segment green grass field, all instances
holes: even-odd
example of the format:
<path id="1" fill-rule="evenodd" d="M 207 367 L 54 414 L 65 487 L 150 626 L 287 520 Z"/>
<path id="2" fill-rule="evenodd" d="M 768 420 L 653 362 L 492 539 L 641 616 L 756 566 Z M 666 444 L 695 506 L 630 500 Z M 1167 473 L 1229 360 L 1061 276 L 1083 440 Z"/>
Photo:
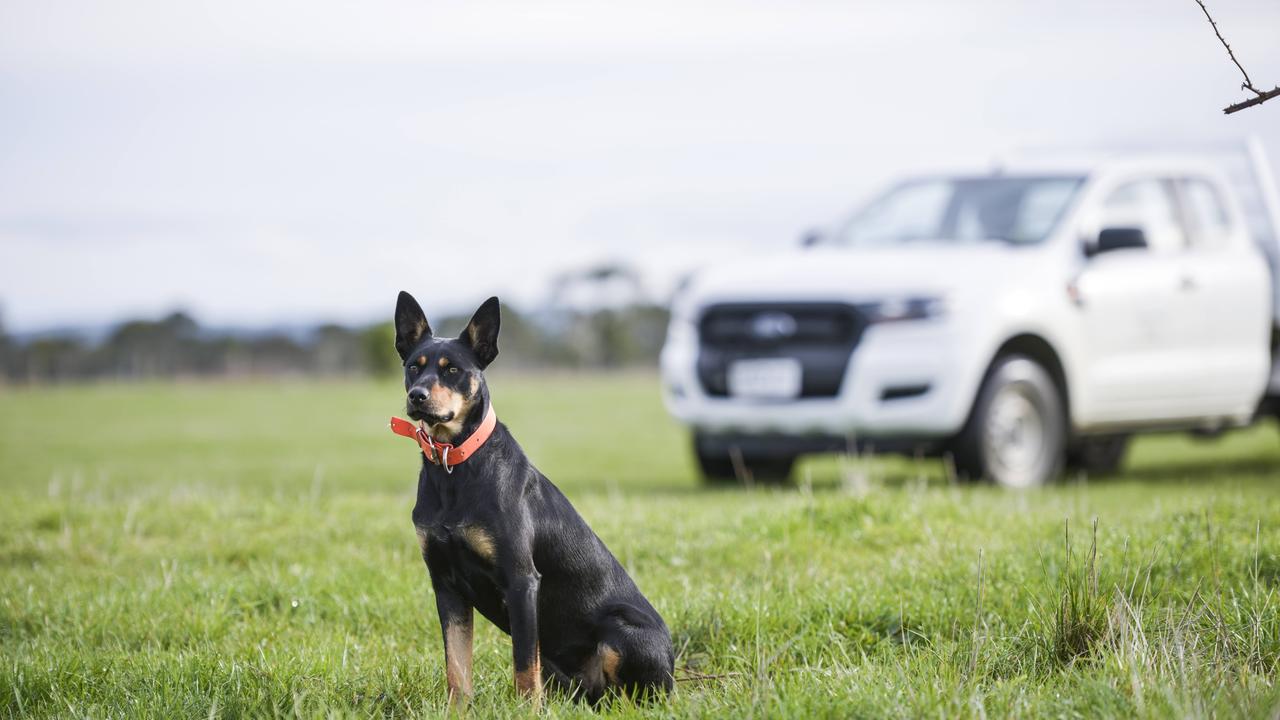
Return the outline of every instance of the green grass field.
<path id="1" fill-rule="evenodd" d="M 497 376 L 497 410 L 538 465 L 566 492 L 669 622 L 677 649 L 678 693 L 650 708 L 614 703 L 599 714 L 728 717 L 1273 717 L 1280 708 L 1280 434 L 1271 423 L 1209 443 L 1172 436 L 1142 440 L 1120 478 L 1076 479 L 1043 491 L 1018 494 L 949 483 L 937 462 L 824 458 L 800 466 L 794 487 L 704 490 L 695 482 L 685 435 L 662 411 L 654 377 Z M 441 644 L 429 585 L 410 522 L 417 465 L 415 446 L 384 428 L 402 396 L 392 383 L 287 383 L 69 387 L 0 391 L 0 710 L 5 717 L 411 716 L 441 714 L 445 707 Z M 474 717 L 528 715 L 513 694 L 507 638 L 478 618 Z M 549 716 L 593 714 L 591 709 L 552 699 L 541 712 Z"/>

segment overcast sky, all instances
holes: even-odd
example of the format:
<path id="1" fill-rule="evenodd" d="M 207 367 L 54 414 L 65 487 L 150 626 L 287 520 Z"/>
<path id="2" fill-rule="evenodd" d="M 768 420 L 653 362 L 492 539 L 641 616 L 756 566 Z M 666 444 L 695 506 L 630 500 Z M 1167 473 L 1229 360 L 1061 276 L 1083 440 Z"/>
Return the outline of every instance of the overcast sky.
<path id="1" fill-rule="evenodd" d="M 182 307 L 211 323 L 260 324 L 328 319 L 363 321 L 389 314 L 399 288 L 412 290 L 430 311 L 457 310 L 495 293 L 526 306 L 543 298 L 553 272 L 619 258 L 644 267 L 655 288 L 696 259 L 792 244 L 803 230 L 837 218 L 874 187 L 900 173 L 968 163 L 982 169 L 996 155 L 1024 146 L 1221 141 L 1256 133 L 1280 156 L 1280 100 L 1227 118 L 1220 108 L 1242 98 L 1237 74 L 1193 0 L 1022 2 L 923 0 L 884 2 L 553 2 L 461 3 L 295 0 L 0 0 L 0 301 L 6 326 L 23 331 L 54 324 L 94 324 Z M 1280 85 L 1280 0 L 1208 0 L 1224 32 L 1258 86 Z"/>

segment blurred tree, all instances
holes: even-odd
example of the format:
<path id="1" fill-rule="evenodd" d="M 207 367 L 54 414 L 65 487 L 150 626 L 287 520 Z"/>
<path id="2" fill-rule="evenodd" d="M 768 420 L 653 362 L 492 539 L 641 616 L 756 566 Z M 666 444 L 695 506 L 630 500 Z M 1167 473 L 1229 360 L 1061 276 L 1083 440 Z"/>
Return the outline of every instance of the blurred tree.
<path id="1" fill-rule="evenodd" d="M 609 263 L 558 276 L 554 281 L 550 301 L 551 329 L 557 331 L 578 364 L 594 367 L 615 368 L 631 365 L 655 363 L 665 334 L 667 310 L 646 300 L 639 273 L 626 265 Z"/>
<path id="2" fill-rule="evenodd" d="M 397 376 L 401 363 L 394 349 L 394 329 L 389 321 L 356 329 L 329 323 L 310 330 L 259 334 L 205 331 L 188 313 L 176 312 L 158 320 L 133 320 L 120 324 L 95 346 L 75 337 L 58 336 L 22 343 L 8 336 L 0 323 L 0 376 L 15 382 L 54 382 L 83 378 L 145 379 L 158 377 L 308 374 L 332 375 L 366 373 L 381 377 Z M 562 367 L 616 368 L 656 362 L 666 327 L 666 310 L 660 306 L 636 302 L 627 270 L 597 269 L 587 275 L 587 284 L 620 282 L 625 294 L 608 305 L 593 306 L 589 303 L 529 315 L 504 304 L 500 345 L 503 368 Z M 440 334 L 452 337 L 463 330 L 470 314 L 433 318 L 432 324 Z"/>
<path id="3" fill-rule="evenodd" d="M 27 346 L 23 366 L 24 373 L 28 382 L 58 382 L 71 380 L 84 376 L 86 350 L 80 342 L 72 338 L 55 337 L 35 340 Z"/>
<path id="4" fill-rule="evenodd" d="M 394 346 L 395 336 L 394 324 L 390 321 L 366 327 L 360 334 L 360 343 L 363 353 L 364 369 L 376 377 L 393 377 L 399 374 L 401 362 Z"/>
<path id="5" fill-rule="evenodd" d="M 250 372 L 255 375 L 289 375 L 306 373 L 315 370 L 310 349 L 285 334 L 271 334 L 257 339 L 247 345 L 250 359 Z"/>
<path id="6" fill-rule="evenodd" d="M 364 370 L 364 359 L 361 332 L 335 324 L 324 324 L 314 332 L 311 351 L 312 369 L 318 373 L 327 375 L 348 374 Z"/>
<path id="7" fill-rule="evenodd" d="M 136 320 L 124 323 L 111 333 L 94 358 L 101 371 L 107 374 L 132 378 L 173 377 L 180 369 L 188 369 L 199 357 L 198 324 L 184 312 L 175 312 L 159 321 Z"/>
<path id="8" fill-rule="evenodd" d="M 4 320 L 4 314 L 3 305 L 0 305 L 0 384 L 4 384 L 6 380 L 12 377 L 14 372 L 13 366 L 18 345 L 10 339 L 6 331 Z"/>

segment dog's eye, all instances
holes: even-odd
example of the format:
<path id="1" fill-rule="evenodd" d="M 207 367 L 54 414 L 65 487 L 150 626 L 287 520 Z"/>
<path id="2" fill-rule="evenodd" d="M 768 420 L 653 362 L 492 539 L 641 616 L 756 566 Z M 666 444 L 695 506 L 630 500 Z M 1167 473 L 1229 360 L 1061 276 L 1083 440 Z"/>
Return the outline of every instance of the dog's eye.
<path id="1" fill-rule="evenodd" d="M 455 374 L 459 371 L 457 367 L 455 366 L 451 366 L 448 370 L 449 374 Z"/>
<path id="2" fill-rule="evenodd" d="M 408 367 L 408 372 L 413 375 L 416 375 L 419 371 L 419 367 L 416 365 L 412 365 Z"/>

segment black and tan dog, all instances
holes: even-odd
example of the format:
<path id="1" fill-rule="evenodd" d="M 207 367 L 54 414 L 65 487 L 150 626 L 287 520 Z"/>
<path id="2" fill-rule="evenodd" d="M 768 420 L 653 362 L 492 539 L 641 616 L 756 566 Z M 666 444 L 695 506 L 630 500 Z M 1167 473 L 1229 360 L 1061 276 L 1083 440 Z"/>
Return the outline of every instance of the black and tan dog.
<path id="1" fill-rule="evenodd" d="M 459 338 L 435 338 L 420 305 L 407 293 L 400 292 L 395 316 L 396 348 L 404 363 L 408 413 L 419 425 L 392 425 L 401 434 L 415 436 L 424 451 L 413 518 L 435 594 L 444 640 L 448 692 L 452 704 L 471 696 L 473 608 L 512 637 L 515 683 L 519 694 L 537 702 L 545 685 L 594 702 L 613 690 L 640 697 L 672 689 L 673 648 L 665 623 L 612 554 L 561 493 L 530 461 L 505 426 L 496 421 L 483 371 L 498 356 L 499 306 L 496 297 L 484 302 Z"/>

